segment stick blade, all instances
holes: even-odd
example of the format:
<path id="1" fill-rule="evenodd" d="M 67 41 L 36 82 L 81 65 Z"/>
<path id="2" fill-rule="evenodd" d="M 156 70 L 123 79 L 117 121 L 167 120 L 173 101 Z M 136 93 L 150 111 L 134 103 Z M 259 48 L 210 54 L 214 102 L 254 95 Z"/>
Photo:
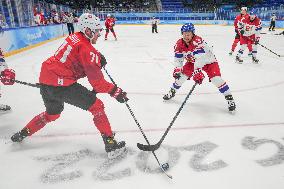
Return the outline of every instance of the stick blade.
<path id="1" fill-rule="evenodd" d="M 146 145 L 139 143 L 137 143 L 137 146 L 140 150 L 145 151 L 156 151 L 160 146 L 160 144 L 158 143 L 154 145 Z"/>

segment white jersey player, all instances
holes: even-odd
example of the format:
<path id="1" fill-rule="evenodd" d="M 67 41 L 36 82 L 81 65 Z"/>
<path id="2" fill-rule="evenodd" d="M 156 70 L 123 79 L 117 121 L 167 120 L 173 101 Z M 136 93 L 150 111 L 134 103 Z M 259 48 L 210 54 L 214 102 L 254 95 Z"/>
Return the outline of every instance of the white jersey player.
<path id="1" fill-rule="evenodd" d="M 181 28 L 182 38 L 177 41 L 174 50 L 174 65 L 176 68 L 174 69 L 173 76 L 175 80 L 171 87 L 170 91 L 164 95 L 163 100 L 169 100 L 174 97 L 176 92 L 182 85 L 186 80 L 193 79 L 196 83 L 201 84 L 205 76 L 202 71 L 204 71 L 208 76 L 213 85 L 217 87 L 221 94 L 223 94 L 228 104 L 228 108 L 229 112 L 233 113 L 235 111 L 236 107 L 234 100 L 229 87 L 225 80 L 221 77 L 221 73 L 218 62 L 215 57 L 210 46 L 199 36 L 195 34 L 195 29 L 193 23 L 185 23 Z"/>
<path id="2" fill-rule="evenodd" d="M 5 60 L 2 49 L 0 47 L 0 76 L 1 82 L 5 85 L 10 85 L 14 84 L 15 74 L 14 70 L 8 69 L 8 66 Z M 7 112 L 11 110 L 11 107 L 7 105 L 1 104 L 0 105 L 0 113 Z M 1 85 L 0 87 L 0 99 L 2 95 L 1 89 Z"/>

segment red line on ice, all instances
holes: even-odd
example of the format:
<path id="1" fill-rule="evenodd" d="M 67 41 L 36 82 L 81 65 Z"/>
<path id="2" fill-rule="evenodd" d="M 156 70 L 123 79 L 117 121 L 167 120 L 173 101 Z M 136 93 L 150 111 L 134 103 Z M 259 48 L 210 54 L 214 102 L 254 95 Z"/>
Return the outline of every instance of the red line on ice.
<path id="1" fill-rule="evenodd" d="M 277 122 L 273 123 L 256 123 L 238 124 L 218 125 L 210 125 L 187 127 L 181 127 L 175 128 L 177 127 L 171 128 L 172 131 L 187 130 L 206 129 L 210 129 L 227 128 L 231 128 L 250 127 L 257 127 L 276 126 L 284 126 L 284 122 Z M 32 137 L 47 138 L 63 137 L 86 136 L 97 135 L 100 133 L 96 132 L 86 132 L 82 133 L 78 133 L 64 134 L 60 134 L 40 135 L 36 135 Z M 146 129 L 142 130 L 145 132 L 163 132 L 166 130 L 166 126 L 165 128 L 160 128 Z M 141 132 L 137 129 L 132 129 L 134 130 L 120 130 L 114 132 L 121 133 L 137 133 Z"/>

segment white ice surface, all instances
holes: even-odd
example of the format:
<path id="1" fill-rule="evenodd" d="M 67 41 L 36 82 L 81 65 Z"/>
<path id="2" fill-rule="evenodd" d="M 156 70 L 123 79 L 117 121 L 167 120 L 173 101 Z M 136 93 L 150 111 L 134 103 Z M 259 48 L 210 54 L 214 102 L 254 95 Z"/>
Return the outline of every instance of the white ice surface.
<path id="1" fill-rule="evenodd" d="M 86 189 L 97 188 L 142 189 L 149 188 L 178 189 L 183 188 L 206 189 L 212 188 L 223 189 L 284 189 L 284 58 L 279 58 L 260 46 L 258 56 L 261 63 L 257 65 L 251 63 L 251 58 L 245 54 L 243 65 L 236 64 L 233 57 L 228 56 L 234 36 L 233 28 L 226 26 L 196 26 L 196 33 L 201 36 L 213 46 L 223 77 L 229 85 L 236 102 L 237 110 L 235 116 L 228 113 L 225 99 L 206 78 L 203 84 L 196 87 L 165 140 L 162 147 L 155 152 L 162 163 L 169 162 L 170 166 L 168 173 L 174 177 L 172 181 L 160 172 L 153 156 L 139 151 L 135 143 L 146 143 L 134 121 L 124 104 L 120 104 L 106 94 L 97 95 L 102 99 L 113 130 L 117 131 L 116 139 L 126 141 L 129 152 L 126 157 L 113 162 L 107 161 L 102 140 L 93 124 L 91 114 L 67 104 L 59 120 L 49 124 L 33 136 L 27 139 L 21 144 L 11 144 L 9 140 L 10 136 L 21 129 L 36 115 L 45 110 L 38 89 L 18 84 L 11 86 L 1 86 L 3 94 L 0 103 L 9 104 L 14 111 L 0 115 L 0 189 L 27 189 L 36 188 L 47 189 L 62 188 L 73 189 L 82 188 Z M 103 36 L 95 47 L 105 55 L 108 62 L 107 69 L 119 86 L 129 93 L 129 104 L 151 143 L 157 143 L 193 85 L 193 81 L 187 81 L 174 99 L 168 102 L 163 102 L 162 97 L 169 89 L 173 81 L 172 74 L 173 49 L 176 40 L 180 38 L 179 26 L 160 25 L 158 34 L 152 34 L 150 26 L 116 26 L 118 41 L 114 41 L 110 33 L 108 41 L 104 41 Z M 41 62 L 54 53 L 64 39 L 60 39 L 5 59 L 10 67 L 16 70 L 18 80 L 34 83 L 38 81 Z M 261 43 L 279 54 L 284 54 L 284 36 L 266 34 L 261 36 Z M 90 88 L 87 79 L 82 79 L 80 83 Z"/>

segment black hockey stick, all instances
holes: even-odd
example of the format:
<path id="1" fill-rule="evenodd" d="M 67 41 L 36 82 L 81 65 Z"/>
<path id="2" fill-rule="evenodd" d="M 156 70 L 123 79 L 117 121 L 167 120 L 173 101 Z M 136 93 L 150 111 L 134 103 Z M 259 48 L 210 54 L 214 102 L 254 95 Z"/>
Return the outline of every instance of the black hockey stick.
<path id="1" fill-rule="evenodd" d="M 148 145 L 151 146 L 149 141 L 140 125 L 133 112 L 127 102 L 125 102 L 125 104 L 134 120 L 139 129 Z M 161 170 L 166 174 L 168 178 L 172 179 L 172 176 L 166 173 L 165 171 L 165 167 L 169 168 L 167 163 L 163 164 L 161 164 L 156 155 L 154 151 L 152 151 L 152 153 L 154 156 Z M 116 85 L 116 83 L 108 72 L 105 68 L 104 66 L 103 68 L 113 84 Z M 138 143 L 137 144 L 138 146 Z"/>
<path id="2" fill-rule="evenodd" d="M 15 82 L 16 83 L 17 83 L 29 86 L 33 87 L 40 88 L 40 85 L 42 84 L 38 83 L 34 83 L 36 84 L 20 81 L 18 80 L 14 80 Z"/>
<path id="3" fill-rule="evenodd" d="M 258 44 L 272 53 L 279 57 L 283 57 L 283 54 L 282 56 L 276 53 L 265 46 L 259 43 Z"/>
<path id="4" fill-rule="evenodd" d="M 192 87 L 190 91 L 187 95 L 185 99 L 177 112 L 172 120 L 170 124 L 161 138 L 158 143 L 157 143 L 153 145 L 146 145 L 138 143 L 137 142 L 137 146 L 140 150 L 147 151 L 154 151 L 158 149 L 162 143 L 172 126 L 175 121 L 183 108 L 190 95 L 191 95 L 195 88 L 197 84 L 196 82 Z"/>

